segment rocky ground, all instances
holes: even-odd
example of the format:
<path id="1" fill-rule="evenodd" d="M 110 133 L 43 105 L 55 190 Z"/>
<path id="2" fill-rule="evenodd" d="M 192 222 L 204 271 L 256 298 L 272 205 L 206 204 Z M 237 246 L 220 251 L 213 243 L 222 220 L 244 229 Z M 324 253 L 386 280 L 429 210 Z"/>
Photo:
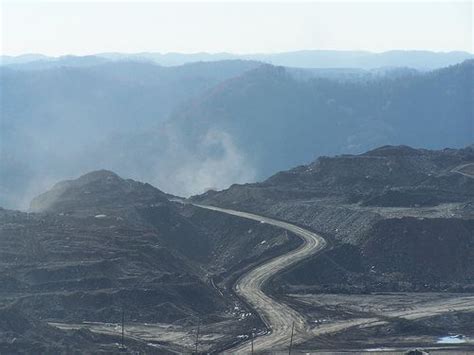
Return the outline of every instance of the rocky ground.
<path id="1" fill-rule="evenodd" d="M 294 235 L 272 226 L 194 207 L 180 202 L 150 185 L 124 179 L 109 171 L 97 171 L 73 180 L 60 183 L 33 201 L 30 213 L 0 209 L 0 354 L 39 348 L 43 353 L 62 353 L 71 347 L 82 352 L 114 352 L 119 347 L 121 311 L 125 309 L 126 343 L 129 350 L 148 353 L 185 352 L 194 349 L 197 328 L 200 323 L 200 351 L 218 351 L 245 339 L 250 330 L 258 334 L 265 330 L 258 316 L 235 296 L 231 286 L 244 272 L 269 259 L 295 248 L 300 242 Z M 319 159 L 314 163 L 278 174 L 262 183 L 233 186 L 222 192 L 209 192 L 192 200 L 286 220 L 318 232 L 330 243 L 322 254 L 303 262 L 272 279 L 265 287 L 266 291 L 307 315 L 309 322 L 326 322 L 343 330 L 317 336 L 298 346 L 299 351 L 389 347 L 436 346 L 437 338 L 456 334 L 473 335 L 472 309 L 457 309 L 446 314 L 414 318 L 408 312 L 435 304 L 450 308 L 452 300 L 474 294 L 474 179 L 471 174 L 474 158 L 473 147 L 457 150 L 430 151 L 401 147 L 384 147 L 361 155 Z M 359 323 L 370 317 L 377 319 L 377 326 L 364 327 Z M 466 338 L 459 347 L 470 346 L 470 340 Z M 343 326 L 344 322 L 356 322 L 354 327 Z"/>
<path id="2" fill-rule="evenodd" d="M 311 349 L 327 350 L 336 349 L 341 349 L 341 343 L 345 349 L 415 348 L 414 347 L 429 348 L 449 345 L 449 339 L 442 339 L 451 336 L 458 335 L 458 350 L 472 350 L 474 345 L 474 338 L 459 335 L 474 333 L 473 323 L 474 315 L 473 307 L 474 303 L 474 296 L 465 294 L 441 293 L 423 292 L 425 293 L 377 293 L 362 295 L 332 294 L 319 295 L 309 294 L 295 294 L 286 296 L 286 301 L 296 309 L 306 315 L 308 322 L 321 330 L 334 324 L 355 324 L 345 330 L 316 337 L 305 343 L 296 346 L 298 350 Z M 442 312 L 445 307 L 450 311 L 438 315 L 432 314 L 433 310 Z"/>
<path id="3" fill-rule="evenodd" d="M 167 195 L 149 185 L 123 179 L 108 171 L 98 171 L 71 181 L 61 183 L 32 202 L 32 213 L 0 209 L 0 306 L 20 310 L 25 318 L 35 320 L 32 324 L 75 324 L 74 329 L 86 328 L 94 330 L 94 324 L 110 330 L 109 324 L 114 324 L 113 331 L 105 333 L 117 335 L 115 327 L 121 320 L 123 308 L 130 339 L 147 339 L 136 334 L 148 332 L 146 324 L 162 324 L 175 327 L 174 337 L 169 337 L 170 327 L 158 337 L 154 328 L 149 342 L 180 351 L 194 347 L 194 341 L 197 324 L 201 324 L 201 349 L 219 348 L 239 340 L 239 335 L 254 327 L 257 333 L 262 326 L 257 315 L 251 313 L 230 291 L 234 280 L 250 267 L 294 247 L 299 240 L 273 227 L 168 201 Z M 2 345 L 22 337 L 15 330 L 4 335 Z M 71 333 L 71 327 L 62 326 L 63 332 Z M 45 335 L 45 346 L 49 344 Z"/>
<path id="4" fill-rule="evenodd" d="M 451 149 L 440 151 L 419 150 L 408 147 L 393 147 L 387 146 L 357 156 L 324 157 L 311 164 L 280 173 L 261 183 L 234 186 L 221 192 L 210 192 L 193 198 L 194 200 L 229 208 L 241 209 L 293 222 L 321 233 L 333 244 L 322 256 L 306 262 L 275 279 L 273 285 L 279 292 L 333 292 L 428 291 L 432 290 L 462 292 L 472 292 L 474 284 L 474 223 L 474 177 L 465 173 L 474 161 L 474 147 L 457 150 Z"/>
<path id="5" fill-rule="evenodd" d="M 411 300 L 427 303 L 426 293 L 439 292 L 450 302 L 454 292 L 470 295 L 474 292 L 474 176 L 470 174 L 474 161 L 474 147 L 457 150 L 428 151 L 403 147 L 383 147 L 361 155 L 319 159 L 314 163 L 277 174 L 262 183 L 237 185 L 220 192 L 212 191 L 192 199 L 198 201 L 223 207 L 244 210 L 292 222 L 321 233 L 330 243 L 330 247 L 321 254 L 277 276 L 266 286 L 267 292 L 272 292 L 305 314 L 314 315 L 317 320 L 329 318 L 329 322 L 347 321 L 369 316 L 368 311 L 344 306 L 343 298 L 352 303 L 357 299 L 373 302 L 373 307 L 387 307 L 386 302 L 393 302 L 394 298 L 382 296 L 376 300 L 373 295 L 380 293 L 403 293 L 398 300 L 400 306 L 410 305 Z M 315 349 L 351 349 L 389 347 L 409 348 L 416 345 L 436 347 L 437 338 L 457 333 L 473 335 L 471 309 L 441 316 L 405 320 L 400 325 L 397 316 L 382 327 L 364 328 L 355 327 L 323 337 L 317 336 L 299 349 L 309 352 Z M 320 303 L 301 304 L 301 298 L 312 294 Z M 458 346 L 472 346 L 470 340 Z M 324 303 L 327 294 L 331 302 Z"/>
<path id="6" fill-rule="evenodd" d="M 0 354 L 60 354 L 83 353 L 117 353 L 122 345 L 121 338 L 118 333 L 109 335 L 101 333 L 93 332 L 83 326 L 73 330 L 64 330 L 49 324 L 33 316 L 16 305 L 0 307 Z M 136 353 L 159 354 L 172 354 L 168 347 L 157 344 L 151 344 L 139 339 L 126 338 L 124 344 L 129 352 Z"/>

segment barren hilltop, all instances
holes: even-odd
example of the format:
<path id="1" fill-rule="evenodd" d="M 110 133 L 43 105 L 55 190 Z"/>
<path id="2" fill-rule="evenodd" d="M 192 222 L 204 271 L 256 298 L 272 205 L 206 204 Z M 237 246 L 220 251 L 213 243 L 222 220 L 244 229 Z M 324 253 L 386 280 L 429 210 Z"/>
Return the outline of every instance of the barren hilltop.
<path id="1" fill-rule="evenodd" d="M 251 333 L 264 334 L 268 326 L 260 312 L 235 292 L 234 286 L 241 276 L 302 245 L 301 237 L 271 219 L 284 220 L 320 234 L 328 243 L 325 249 L 287 270 L 276 274 L 263 284 L 265 293 L 305 314 L 305 322 L 318 320 L 317 308 L 328 323 L 344 319 L 351 324 L 374 312 L 376 307 L 389 317 L 387 328 L 372 339 L 373 344 L 386 344 L 385 331 L 404 335 L 424 329 L 423 342 L 430 344 L 433 334 L 442 335 L 449 330 L 432 310 L 460 309 L 449 316 L 458 318 L 458 326 L 464 330 L 472 316 L 462 308 L 468 301 L 458 294 L 474 291 L 474 257 L 473 252 L 474 208 L 473 147 L 435 151 L 399 146 L 385 146 L 362 154 L 320 158 L 312 163 L 279 173 L 260 183 L 235 185 L 224 191 L 212 191 L 185 201 L 167 194 L 150 185 L 121 177 L 107 170 L 91 172 L 74 180 L 61 182 L 32 201 L 30 213 L 1 209 L 0 214 L 1 277 L 0 306 L 6 318 L 27 324 L 27 332 L 14 327 L 2 332 L 1 349 L 30 349 L 34 344 L 47 352 L 63 351 L 69 346 L 90 349 L 97 346 L 104 351 L 113 349 L 123 308 L 126 315 L 128 331 L 136 336 L 126 341 L 131 349 L 160 352 L 171 350 L 180 352 L 191 347 L 198 321 L 203 335 L 200 347 L 209 351 L 218 351 L 248 339 Z M 402 326 L 390 317 L 400 311 L 392 302 L 402 302 L 403 294 L 409 294 L 414 306 L 429 322 L 408 314 L 402 316 L 412 320 Z M 192 202 L 254 213 L 257 221 L 198 207 Z M 361 336 L 356 330 L 323 342 L 328 349 L 342 342 L 354 347 L 351 338 Z M 312 331 L 298 340 L 301 348 L 321 347 L 322 338 Z M 364 307 L 357 295 L 372 295 L 373 305 Z M 330 303 L 338 297 L 342 308 L 338 312 Z M 66 334 L 60 344 L 54 340 L 60 330 Z M 44 329 L 33 338 L 29 334 L 37 327 Z M 347 293 L 357 302 L 345 305 Z M 86 326 L 92 333 L 70 330 Z M 381 292 L 390 292 L 393 296 L 376 296 Z M 313 297 L 319 294 L 317 306 Z"/>

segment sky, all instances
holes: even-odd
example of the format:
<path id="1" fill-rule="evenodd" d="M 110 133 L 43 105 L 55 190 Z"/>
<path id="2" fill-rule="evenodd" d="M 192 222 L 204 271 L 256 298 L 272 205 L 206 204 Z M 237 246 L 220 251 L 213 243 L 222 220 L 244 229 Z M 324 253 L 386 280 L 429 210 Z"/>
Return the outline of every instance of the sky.
<path id="1" fill-rule="evenodd" d="M 379 52 L 395 49 L 412 49 L 442 51 L 452 51 L 456 50 L 473 52 L 473 2 L 424 1 L 420 2 L 404 1 L 393 2 L 383 1 L 362 2 L 358 1 L 341 2 L 327 1 L 239 2 L 222 1 L 206 2 L 191 1 L 187 3 L 180 2 L 80 1 L 57 0 L 52 2 L 17 0 L 1 0 L 1 33 L 0 54 L 13 55 L 28 53 L 39 53 L 56 56 L 69 54 L 84 55 L 105 52 L 175 52 L 190 53 L 197 52 L 268 53 L 307 49 L 363 50 Z"/>

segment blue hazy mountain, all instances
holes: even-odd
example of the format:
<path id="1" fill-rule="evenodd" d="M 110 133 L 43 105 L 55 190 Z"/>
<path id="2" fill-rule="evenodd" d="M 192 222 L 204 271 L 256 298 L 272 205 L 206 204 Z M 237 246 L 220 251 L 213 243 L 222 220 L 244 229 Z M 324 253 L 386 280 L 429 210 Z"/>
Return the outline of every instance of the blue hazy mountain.
<path id="1" fill-rule="evenodd" d="M 268 54 L 264 53 L 239 55 L 230 53 L 164 53 L 147 52 L 130 54 L 118 53 L 99 53 L 92 56 L 78 57 L 74 56 L 50 57 L 38 55 L 30 55 L 14 57 L 2 56 L 0 62 L 4 65 L 14 66 L 25 69 L 33 69 L 67 65 L 85 65 L 96 64 L 101 60 L 124 60 L 147 61 L 166 66 L 172 66 L 201 61 L 217 61 L 235 59 L 260 61 L 279 66 L 306 68 L 356 68 L 369 69 L 385 67 L 409 67 L 424 70 L 439 68 L 459 63 L 465 60 L 474 58 L 473 54 L 459 51 L 449 52 L 441 52 L 406 50 L 397 50 L 378 53 L 363 51 L 317 50 L 303 50 L 297 51 Z"/>
<path id="2" fill-rule="evenodd" d="M 252 61 L 230 61 L 204 62 L 173 67 L 163 67 L 147 62 L 108 62 L 85 66 L 64 66 L 28 71 L 3 67 L 0 73 L 0 89 L 2 93 L 0 205 L 7 207 L 24 207 L 34 195 L 60 180 L 92 170 L 107 169 L 132 178 L 152 183 L 167 192 L 182 195 L 196 194 L 210 188 L 224 188 L 232 184 L 256 181 L 293 166 L 311 161 L 317 156 L 360 152 L 387 144 L 401 144 L 434 149 L 465 146 L 474 142 L 473 117 L 473 76 L 474 60 L 427 73 L 407 68 L 306 70 L 273 66 Z"/>
<path id="3" fill-rule="evenodd" d="M 201 98 L 174 112 L 169 122 L 178 136 L 178 140 L 193 147 L 193 152 L 201 159 L 209 154 L 208 142 L 201 138 L 219 132 L 221 139 L 219 144 L 213 143 L 212 150 L 219 148 L 222 157 L 231 152 L 251 167 L 259 180 L 277 171 L 313 160 L 316 156 L 349 153 L 359 153 L 384 144 L 401 144 L 436 149 L 447 147 L 462 147 L 474 143 L 473 113 L 474 103 L 474 59 L 458 65 L 426 73 L 407 70 L 388 72 L 379 77 L 371 77 L 367 80 L 332 80 L 320 77 L 304 80 L 295 79 L 286 68 L 267 65 L 257 68 L 223 84 Z"/>
<path id="4" fill-rule="evenodd" d="M 99 162 L 93 157 L 103 143 L 115 136 L 129 135 L 134 138 L 138 132 L 146 131 L 167 119 L 172 110 L 191 98 L 204 92 L 226 79 L 236 76 L 261 64 L 247 61 L 228 61 L 216 63 L 199 63 L 170 68 L 166 68 L 149 63 L 119 62 L 77 67 L 53 67 L 46 70 L 20 71 L 4 67 L 0 71 L 0 91 L 2 95 L 0 147 L 0 206 L 17 206 L 23 195 L 29 195 L 31 190 L 49 186 L 53 167 L 64 177 L 80 169 L 84 162 Z"/>

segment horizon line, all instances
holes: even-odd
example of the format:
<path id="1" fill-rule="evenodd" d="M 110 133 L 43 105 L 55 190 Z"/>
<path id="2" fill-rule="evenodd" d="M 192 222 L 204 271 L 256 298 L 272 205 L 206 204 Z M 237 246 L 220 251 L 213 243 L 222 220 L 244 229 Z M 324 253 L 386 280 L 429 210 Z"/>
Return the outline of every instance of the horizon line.
<path id="1" fill-rule="evenodd" d="M 166 56 L 167 55 L 223 55 L 246 56 L 269 55 L 274 55 L 291 53 L 308 52 L 358 52 L 368 54 L 382 54 L 394 52 L 421 52 L 437 54 L 445 54 L 460 53 L 474 55 L 474 51 L 461 50 L 457 49 L 447 50 L 417 49 L 393 49 L 381 51 L 377 51 L 362 49 L 296 49 L 294 50 L 287 50 L 271 52 L 249 52 L 213 51 L 198 51 L 194 52 L 168 51 L 163 52 L 157 51 L 109 51 L 95 52 L 87 54 L 68 53 L 62 54 L 47 54 L 39 52 L 24 52 L 20 54 L 14 54 L 2 53 L 0 50 L 0 57 L 11 57 L 34 56 L 42 56 L 50 58 L 73 57 L 79 57 L 98 56 L 110 54 L 135 55 L 153 54 Z"/>

